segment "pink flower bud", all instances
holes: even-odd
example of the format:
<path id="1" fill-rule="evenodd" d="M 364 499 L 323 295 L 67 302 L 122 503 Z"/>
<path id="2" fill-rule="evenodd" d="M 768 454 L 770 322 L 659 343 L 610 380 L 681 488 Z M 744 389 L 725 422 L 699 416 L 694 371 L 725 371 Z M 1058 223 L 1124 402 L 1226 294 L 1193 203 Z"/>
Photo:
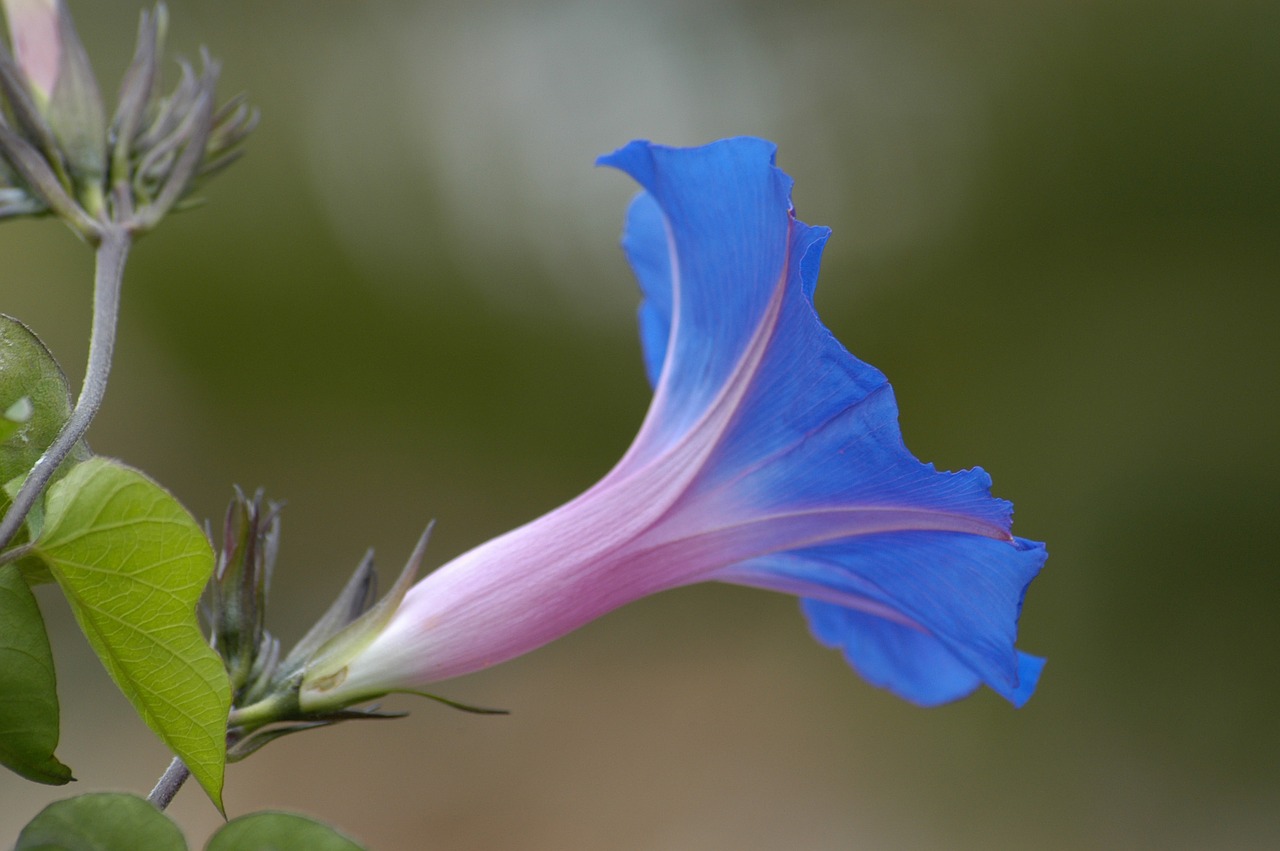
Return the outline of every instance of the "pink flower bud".
<path id="1" fill-rule="evenodd" d="M 12 41 L 16 61 L 37 97 L 47 102 L 58 79 L 62 50 L 59 21 L 62 10 L 60 0 L 2 0 Z"/>

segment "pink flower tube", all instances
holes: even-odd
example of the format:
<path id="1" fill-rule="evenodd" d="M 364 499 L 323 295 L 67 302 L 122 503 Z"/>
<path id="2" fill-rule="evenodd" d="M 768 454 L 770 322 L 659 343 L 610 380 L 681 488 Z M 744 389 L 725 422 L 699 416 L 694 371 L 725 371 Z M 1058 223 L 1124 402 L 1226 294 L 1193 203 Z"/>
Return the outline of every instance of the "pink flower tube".
<path id="1" fill-rule="evenodd" d="M 1018 706 L 1030 696 L 1044 661 L 1014 650 L 1022 594 L 1046 558 L 1043 546 L 1011 535 L 1011 505 L 989 495 L 990 480 L 981 469 L 945 474 L 917 461 L 902 445 L 892 391 L 881 373 L 850 355 L 819 321 L 811 303 L 826 231 L 797 222 L 790 208 L 790 179 L 773 165 L 773 145 L 744 137 L 693 149 L 672 149 L 636 142 L 600 160 L 633 176 L 645 190 L 631 206 L 623 242 L 644 292 L 640 331 L 655 395 L 643 425 L 626 455 L 598 484 L 560 508 L 457 557 L 411 588 L 381 630 L 342 659 L 306 675 L 299 698 L 303 710 L 334 708 L 481 670 L 535 649 L 632 600 L 694 582 L 727 581 L 801 596 L 815 636 L 844 654 L 866 678 L 924 706 L 955 700 L 985 683 Z"/>

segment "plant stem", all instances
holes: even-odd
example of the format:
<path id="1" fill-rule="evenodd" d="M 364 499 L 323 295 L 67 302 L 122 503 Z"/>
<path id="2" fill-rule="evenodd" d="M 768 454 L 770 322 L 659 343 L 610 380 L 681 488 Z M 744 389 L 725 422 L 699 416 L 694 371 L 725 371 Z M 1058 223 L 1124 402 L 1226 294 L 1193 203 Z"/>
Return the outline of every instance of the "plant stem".
<path id="1" fill-rule="evenodd" d="M 0 525 L 0 548 L 6 546 L 18 532 L 24 519 L 63 461 L 86 432 L 100 406 L 106 389 L 116 334 L 123 272 L 132 237 L 126 227 L 114 223 L 103 226 L 96 252 L 94 311 L 87 369 L 80 394 L 69 418 L 52 444 L 34 465 Z"/>
<path id="2" fill-rule="evenodd" d="M 146 800 L 162 811 L 166 809 L 190 775 L 190 771 L 181 758 L 175 757 L 149 794 Z"/>
<path id="3" fill-rule="evenodd" d="M 4 565 L 18 560 L 27 556 L 32 551 L 33 547 L 31 543 L 27 543 L 4 552 L 0 552 L 0 565 Z"/>

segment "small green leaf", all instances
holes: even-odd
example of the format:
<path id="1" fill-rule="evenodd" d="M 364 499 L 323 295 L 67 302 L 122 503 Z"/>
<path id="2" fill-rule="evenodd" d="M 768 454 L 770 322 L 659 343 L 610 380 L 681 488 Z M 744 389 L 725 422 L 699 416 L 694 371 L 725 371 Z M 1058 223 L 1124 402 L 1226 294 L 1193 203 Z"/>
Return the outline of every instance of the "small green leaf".
<path id="1" fill-rule="evenodd" d="M 303 816 L 277 812 L 260 812 L 238 818 L 223 826 L 212 838 L 204 851 L 283 851 L 287 849 L 306 849 L 310 851 L 364 851 L 363 847 L 322 823 Z"/>
<path id="2" fill-rule="evenodd" d="M 167 491 L 139 472 L 110 459 L 94 458 L 76 466 L 48 491 L 43 530 L 34 552 L 46 562 L 69 600 L 78 623 L 113 679 L 151 729 L 186 763 L 219 809 L 226 754 L 225 734 L 231 694 L 223 663 L 205 641 L 195 616 L 196 603 L 215 566 L 211 545 L 194 519 Z"/>
<path id="3" fill-rule="evenodd" d="M 10 316 L 0 314 L 0 413 L 0 483 L 25 475 L 57 436 L 70 414 L 73 403 L 66 377 L 46 347 L 28 327 Z M 89 456 L 87 446 L 81 441 L 73 450 L 60 472 L 64 474 L 69 467 Z"/>
<path id="4" fill-rule="evenodd" d="M 187 845 L 179 828 L 168 818 L 144 799 L 130 794 L 114 793 L 91 793 L 53 803 L 40 812 L 22 831 L 13 851 L 144 851 L 187 851 Z"/>
<path id="5" fill-rule="evenodd" d="M 0 567 L 0 739 L 0 763 L 31 781 L 60 786 L 72 779 L 70 769 L 53 756 L 59 737 L 59 715 L 54 666 L 44 623 L 35 598 L 16 567 L 8 565 Z"/>

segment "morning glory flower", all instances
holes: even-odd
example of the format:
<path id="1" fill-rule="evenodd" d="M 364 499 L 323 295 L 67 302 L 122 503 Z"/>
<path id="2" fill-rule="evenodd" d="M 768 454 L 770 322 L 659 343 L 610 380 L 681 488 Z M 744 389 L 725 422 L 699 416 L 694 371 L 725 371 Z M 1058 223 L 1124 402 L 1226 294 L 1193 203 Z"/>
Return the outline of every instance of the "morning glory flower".
<path id="1" fill-rule="evenodd" d="M 307 672 L 298 698 L 303 711 L 323 711 L 480 670 L 535 649 L 635 599 L 695 582 L 727 582 L 798 595 L 816 640 L 840 651 L 864 678 L 922 706 L 963 698 L 984 683 L 1017 706 L 1029 699 L 1044 661 L 1015 650 L 1016 627 L 1024 592 L 1046 558 L 1043 545 L 1011 535 L 1011 504 L 990 496 L 990 478 L 980 469 L 947 474 L 919 461 L 903 446 L 892 389 L 881 372 L 848 353 L 818 319 L 812 302 L 826 230 L 796 220 L 790 202 L 791 179 L 774 166 L 775 146 L 763 140 L 739 137 L 688 150 L 634 142 L 599 160 L 634 177 L 644 190 L 630 206 L 622 242 L 643 291 L 639 330 L 654 397 L 635 441 L 615 467 L 588 491 L 550 513 L 459 556 L 412 587 L 371 633 Z"/>

